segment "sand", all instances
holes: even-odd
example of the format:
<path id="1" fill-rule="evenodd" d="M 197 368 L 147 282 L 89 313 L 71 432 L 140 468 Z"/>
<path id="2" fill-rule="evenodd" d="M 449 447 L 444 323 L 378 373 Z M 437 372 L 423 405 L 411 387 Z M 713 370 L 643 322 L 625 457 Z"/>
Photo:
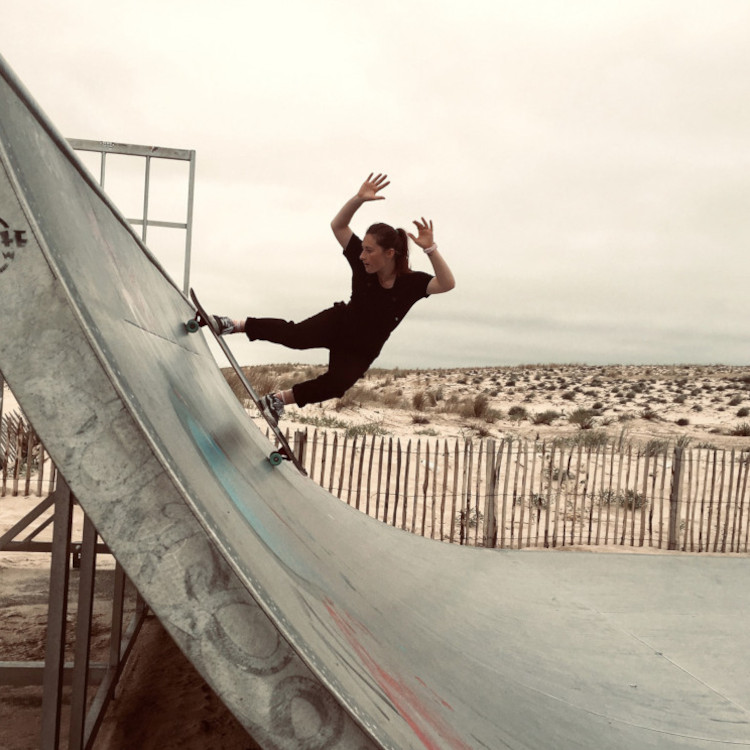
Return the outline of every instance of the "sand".
<path id="1" fill-rule="evenodd" d="M 283 424 L 291 430 L 336 424 L 377 428 L 394 437 L 433 436 L 438 437 L 555 439 L 573 435 L 582 429 L 570 419 L 583 409 L 591 413 L 591 429 L 604 431 L 614 438 L 644 442 L 655 438 L 667 440 L 688 439 L 693 446 L 750 449 L 750 437 L 730 434 L 744 425 L 750 430 L 750 367 L 712 366 L 627 366 L 531 365 L 440 370 L 374 370 L 342 400 L 299 408 L 287 407 Z M 264 380 L 276 387 L 284 387 L 308 375 L 309 368 L 301 366 L 291 373 L 273 370 Z M 539 416 L 551 411 L 558 415 L 549 425 L 540 423 Z M 470 413 L 475 407 L 481 413 L 477 418 Z"/>

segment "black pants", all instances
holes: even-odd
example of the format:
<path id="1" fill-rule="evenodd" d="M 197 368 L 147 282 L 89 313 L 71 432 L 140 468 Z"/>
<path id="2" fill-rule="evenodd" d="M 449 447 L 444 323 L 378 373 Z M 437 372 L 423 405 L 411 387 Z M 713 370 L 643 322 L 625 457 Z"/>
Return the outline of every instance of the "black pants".
<path id="1" fill-rule="evenodd" d="M 378 353 L 358 352 L 346 330 L 341 306 L 335 306 L 298 323 L 274 318 L 247 318 L 244 331 L 250 340 L 262 340 L 283 345 L 293 349 L 328 348 L 329 352 L 328 370 L 317 378 L 294 385 L 292 389 L 296 404 L 301 407 L 309 404 L 343 396 L 346 391 L 365 374 Z"/>

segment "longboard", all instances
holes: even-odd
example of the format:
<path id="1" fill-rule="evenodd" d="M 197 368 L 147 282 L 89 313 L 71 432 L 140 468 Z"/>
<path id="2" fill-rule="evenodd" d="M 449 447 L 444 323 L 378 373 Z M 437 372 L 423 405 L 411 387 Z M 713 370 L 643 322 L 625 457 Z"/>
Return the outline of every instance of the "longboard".
<path id="1" fill-rule="evenodd" d="M 268 459 L 273 466 L 277 466 L 284 460 L 290 460 L 301 473 L 306 475 L 306 471 L 290 446 L 285 436 L 281 431 L 275 418 L 271 416 L 252 386 L 246 377 L 223 336 L 218 332 L 214 318 L 205 311 L 191 287 L 190 296 L 197 310 L 195 317 L 186 323 L 187 330 L 191 333 L 197 332 L 201 327 L 201 322 L 210 329 L 216 340 L 247 393 L 267 423 L 279 444 L 279 448 L 269 454 Z"/>

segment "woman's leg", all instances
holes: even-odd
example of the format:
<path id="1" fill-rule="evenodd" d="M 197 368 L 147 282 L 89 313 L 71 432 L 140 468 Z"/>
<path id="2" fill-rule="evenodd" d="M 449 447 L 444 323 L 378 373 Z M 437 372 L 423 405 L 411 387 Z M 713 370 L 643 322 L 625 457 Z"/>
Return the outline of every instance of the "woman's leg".
<path id="1" fill-rule="evenodd" d="M 340 317 L 337 310 L 334 306 L 298 323 L 276 318 L 247 318 L 244 325 L 244 332 L 251 341 L 262 340 L 282 345 L 294 349 L 329 348 L 333 342 L 333 338 L 339 326 Z"/>
<path id="2" fill-rule="evenodd" d="M 290 392 L 294 401 L 288 401 L 289 393 L 285 392 L 281 395 L 286 403 L 296 403 L 300 408 L 310 403 L 322 402 L 333 398 L 339 398 L 364 375 L 372 362 L 372 357 L 332 350 L 329 360 L 329 367 L 327 371 L 317 378 L 294 385 Z"/>

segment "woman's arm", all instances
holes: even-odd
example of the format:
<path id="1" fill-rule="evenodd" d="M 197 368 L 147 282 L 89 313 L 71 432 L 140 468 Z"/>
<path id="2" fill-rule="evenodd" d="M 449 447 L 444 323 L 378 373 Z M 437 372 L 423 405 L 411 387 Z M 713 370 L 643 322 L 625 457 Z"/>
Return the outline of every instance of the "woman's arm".
<path id="1" fill-rule="evenodd" d="M 354 215 L 364 202 L 376 200 L 383 200 L 386 196 L 380 196 L 376 194 L 388 185 L 387 175 L 379 174 L 375 176 L 371 173 L 360 188 L 357 194 L 346 202 L 331 222 L 331 227 L 336 238 L 342 247 L 346 248 L 353 233 L 349 226 Z"/>
<path id="2" fill-rule="evenodd" d="M 432 264 L 435 275 L 428 285 L 426 290 L 428 294 L 437 294 L 447 292 L 451 290 L 455 287 L 455 279 L 447 263 L 436 248 L 428 256 Z"/>
<path id="3" fill-rule="evenodd" d="M 422 218 L 421 222 L 417 221 L 412 222 L 417 226 L 418 236 L 409 233 L 409 237 L 419 246 L 426 251 L 433 268 L 435 275 L 428 284 L 426 291 L 430 294 L 437 294 L 451 291 L 455 286 L 455 279 L 447 263 L 438 250 L 434 242 L 433 222 Z"/>

